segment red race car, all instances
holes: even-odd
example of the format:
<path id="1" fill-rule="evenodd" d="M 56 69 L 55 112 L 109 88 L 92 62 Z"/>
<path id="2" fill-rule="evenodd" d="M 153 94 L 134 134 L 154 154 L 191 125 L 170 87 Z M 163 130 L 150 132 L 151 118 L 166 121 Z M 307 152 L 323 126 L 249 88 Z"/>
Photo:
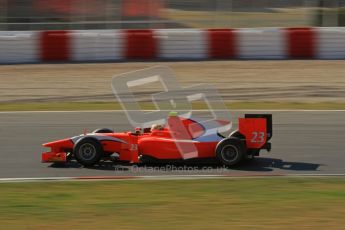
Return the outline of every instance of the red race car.
<path id="1" fill-rule="evenodd" d="M 227 137 L 222 136 L 215 127 L 219 127 L 227 123 L 219 120 L 205 123 L 196 119 L 188 119 L 180 117 L 175 114 L 168 117 L 165 125 L 142 130 L 138 128 L 133 132 L 122 132 L 116 133 L 108 129 L 99 129 L 94 132 L 43 144 L 43 146 L 50 148 L 51 150 L 42 154 L 42 162 L 66 162 L 73 159 L 85 166 L 91 166 L 98 163 L 101 160 L 116 159 L 120 162 L 139 163 L 147 159 L 164 160 L 181 160 L 193 158 L 216 158 L 223 164 L 227 166 L 235 166 L 248 156 L 258 156 L 261 149 L 271 150 L 271 144 L 269 141 L 272 136 L 272 114 L 246 114 L 244 118 L 239 118 L 238 129 L 234 131 Z"/>

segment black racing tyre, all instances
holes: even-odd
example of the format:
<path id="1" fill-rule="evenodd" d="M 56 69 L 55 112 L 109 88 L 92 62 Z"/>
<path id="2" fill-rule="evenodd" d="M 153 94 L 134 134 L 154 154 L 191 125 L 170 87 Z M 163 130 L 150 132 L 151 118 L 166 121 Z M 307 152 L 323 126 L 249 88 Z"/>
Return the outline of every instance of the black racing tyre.
<path id="1" fill-rule="evenodd" d="M 238 164 L 244 159 L 245 159 L 246 151 L 244 141 L 241 140 L 233 137 L 234 138 L 228 138 L 223 140 L 219 142 L 216 148 L 216 156 L 219 161 L 226 166 L 234 166 Z"/>
<path id="2" fill-rule="evenodd" d="M 232 133 L 233 134 L 230 136 L 228 137 L 232 138 L 245 139 L 245 136 L 242 134 L 237 130 L 236 132 Z"/>
<path id="3" fill-rule="evenodd" d="M 113 133 L 114 131 L 110 129 L 106 128 L 99 128 L 101 129 L 97 129 L 92 132 L 93 133 Z"/>
<path id="4" fill-rule="evenodd" d="M 95 139 L 91 137 L 85 137 L 77 141 L 74 148 L 74 156 L 78 163 L 82 164 L 84 166 L 92 166 L 97 163 L 99 162 L 103 155 L 103 150 L 101 145 L 98 140 Z"/>

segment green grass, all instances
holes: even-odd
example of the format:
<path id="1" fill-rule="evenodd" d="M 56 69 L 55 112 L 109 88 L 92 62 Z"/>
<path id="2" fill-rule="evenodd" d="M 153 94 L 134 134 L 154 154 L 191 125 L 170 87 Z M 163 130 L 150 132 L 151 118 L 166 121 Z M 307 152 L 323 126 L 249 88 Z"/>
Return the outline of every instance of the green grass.
<path id="1" fill-rule="evenodd" d="M 51 110 L 60 111 L 66 111 L 71 110 L 75 111 L 90 110 L 123 110 L 119 103 L 111 102 L 58 102 L 54 103 L 50 102 L 45 103 L 0 103 L 0 111 L 53 111 Z M 320 102 L 316 103 L 309 103 L 287 102 L 227 102 L 226 105 L 229 109 L 251 109 L 268 110 L 272 109 L 277 110 L 289 109 L 304 110 L 337 110 L 345 109 L 345 103 Z M 143 103 L 140 105 L 142 109 L 155 109 L 152 103 Z M 206 105 L 197 103 L 193 105 L 193 109 L 207 109 Z"/>
<path id="2" fill-rule="evenodd" d="M 214 179 L 210 180 L 136 181 L 61 182 L 7 183 L 0 183 L 0 225 L 12 229 L 61 229 L 65 228 L 72 229 L 200 229 L 275 229 L 338 229 L 345 225 L 345 178 L 263 178 L 261 179 Z"/>

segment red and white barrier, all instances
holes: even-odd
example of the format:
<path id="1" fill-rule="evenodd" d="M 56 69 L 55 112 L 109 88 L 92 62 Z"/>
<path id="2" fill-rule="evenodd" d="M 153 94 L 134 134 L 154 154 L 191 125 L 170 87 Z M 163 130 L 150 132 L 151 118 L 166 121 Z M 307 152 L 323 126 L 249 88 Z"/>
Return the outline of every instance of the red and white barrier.
<path id="1" fill-rule="evenodd" d="M 317 57 L 316 48 L 316 44 L 317 36 L 316 31 L 312 28 L 287 28 L 286 30 L 285 28 L 287 41 L 287 57 L 290 58 L 307 58 L 311 59 Z"/>
<path id="2" fill-rule="evenodd" d="M 317 31 L 317 35 L 318 37 L 316 47 L 317 45 L 318 51 L 318 57 L 322 59 L 344 59 L 345 57 L 345 28 L 336 27 L 334 28 L 318 28 Z"/>
<path id="3" fill-rule="evenodd" d="M 122 56 L 123 50 L 124 45 L 122 37 L 122 33 L 120 31 L 106 30 L 83 30 L 78 31 L 73 31 L 70 33 L 72 49 L 71 50 L 71 60 L 78 61 L 113 61 L 120 60 L 124 57 Z"/>
<path id="4" fill-rule="evenodd" d="M 39 54 L 39 50 L 37 45 L 37 41 L 39 41 L 38 32 L 24 31 L 23 32 L 19 31 L 0 31 L 0 63 L 29 63 L 41 61 Z"/>
<path id="5" fill-rule="evenodd" d="M 236 57 L 237 56 L 238 50 L 236 46 L 237 42 L 237 37 L 235 31 L 236 30 L 228 29 L 211 29 L 207 31 L 208 58 L 214 58 L 231 59 Z"/>
<path id="6" fill-rule="evenodd" d="M 237 38 L 238 57 L 242 59 L 281 59 L 286 58 L 285 51 L 285 44 L 286 44 L 284 31 L 280 29 L 276 28 L 266 28 L 258 29 L 255 28 L 251 29 L 241 29 L 237 30 Z"/>
<path id="7" fill-rule="evenodd" d="M 336 28 L 259 28 L 237 29 L 173 29 L 143 30 L 91 30 L 69 31 L 0 31 L 0 63 L 24 63 L 47 62 L 92 61 L 143 60 L 153 60 L 157 59 L 174 60 L 231 59 L 345 59 L 345 28 L 338 27 Z"/>
<path id="8" fill-rule="evenodd" d="M 127 30 L 125 31 L 124 32 L 123 39 L 125 40 L 125 44 L 124 49 L 125 50 L 124 55 L 125 59 L 153 59 L 157 57 L 158 49 L 158 41 L 155 37 L 154 35 L 154 31 L 150 30 Z"/>
<path id="9" fill-rule="evenodd" d="M 207 32 L 203 30 L 197 29 L 192 30 L 190 29 L 168 29 L 166 30 L 156 30 L 155 33 L 156 38 L 159 44 L 158 58 L 167 59 L 203 59 L 208 58 L 207 48 L 208 46 L 207 36 Z"/>
<path id="10" fill-rule="evenodd" d="M 74 48 L 71 44 L 71 37 L 69 32 L 67 31 L 43 31 L 40 35 L 39 43 L 40 51 L 40 59 L 43 61 L 67 61 L 71 60 L 71 53 Z"/>

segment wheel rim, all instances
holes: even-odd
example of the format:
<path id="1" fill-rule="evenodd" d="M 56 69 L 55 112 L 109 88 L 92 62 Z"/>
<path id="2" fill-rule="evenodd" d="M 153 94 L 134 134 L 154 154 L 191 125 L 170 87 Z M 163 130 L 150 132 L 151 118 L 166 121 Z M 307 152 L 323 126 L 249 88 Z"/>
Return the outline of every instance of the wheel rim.
<path id="1" fill-rule="evenodd" d="M 89 143 L 85 143 L 81 145 L 78 152 L 79 152 L 79 156 L 84 160 L 86 161 L 91 160 L 96 156 L 97 152 L 96 147 L 93 145 Z"/>
<path id="2" fill-rule="evenodd" d="M 227 145 L 223 147 L 221 153 L 222 157 L 226 162 L 231 163 L 236 161 L 238 157 L 238 150 L 235 146 L 231 145 Z"/>

